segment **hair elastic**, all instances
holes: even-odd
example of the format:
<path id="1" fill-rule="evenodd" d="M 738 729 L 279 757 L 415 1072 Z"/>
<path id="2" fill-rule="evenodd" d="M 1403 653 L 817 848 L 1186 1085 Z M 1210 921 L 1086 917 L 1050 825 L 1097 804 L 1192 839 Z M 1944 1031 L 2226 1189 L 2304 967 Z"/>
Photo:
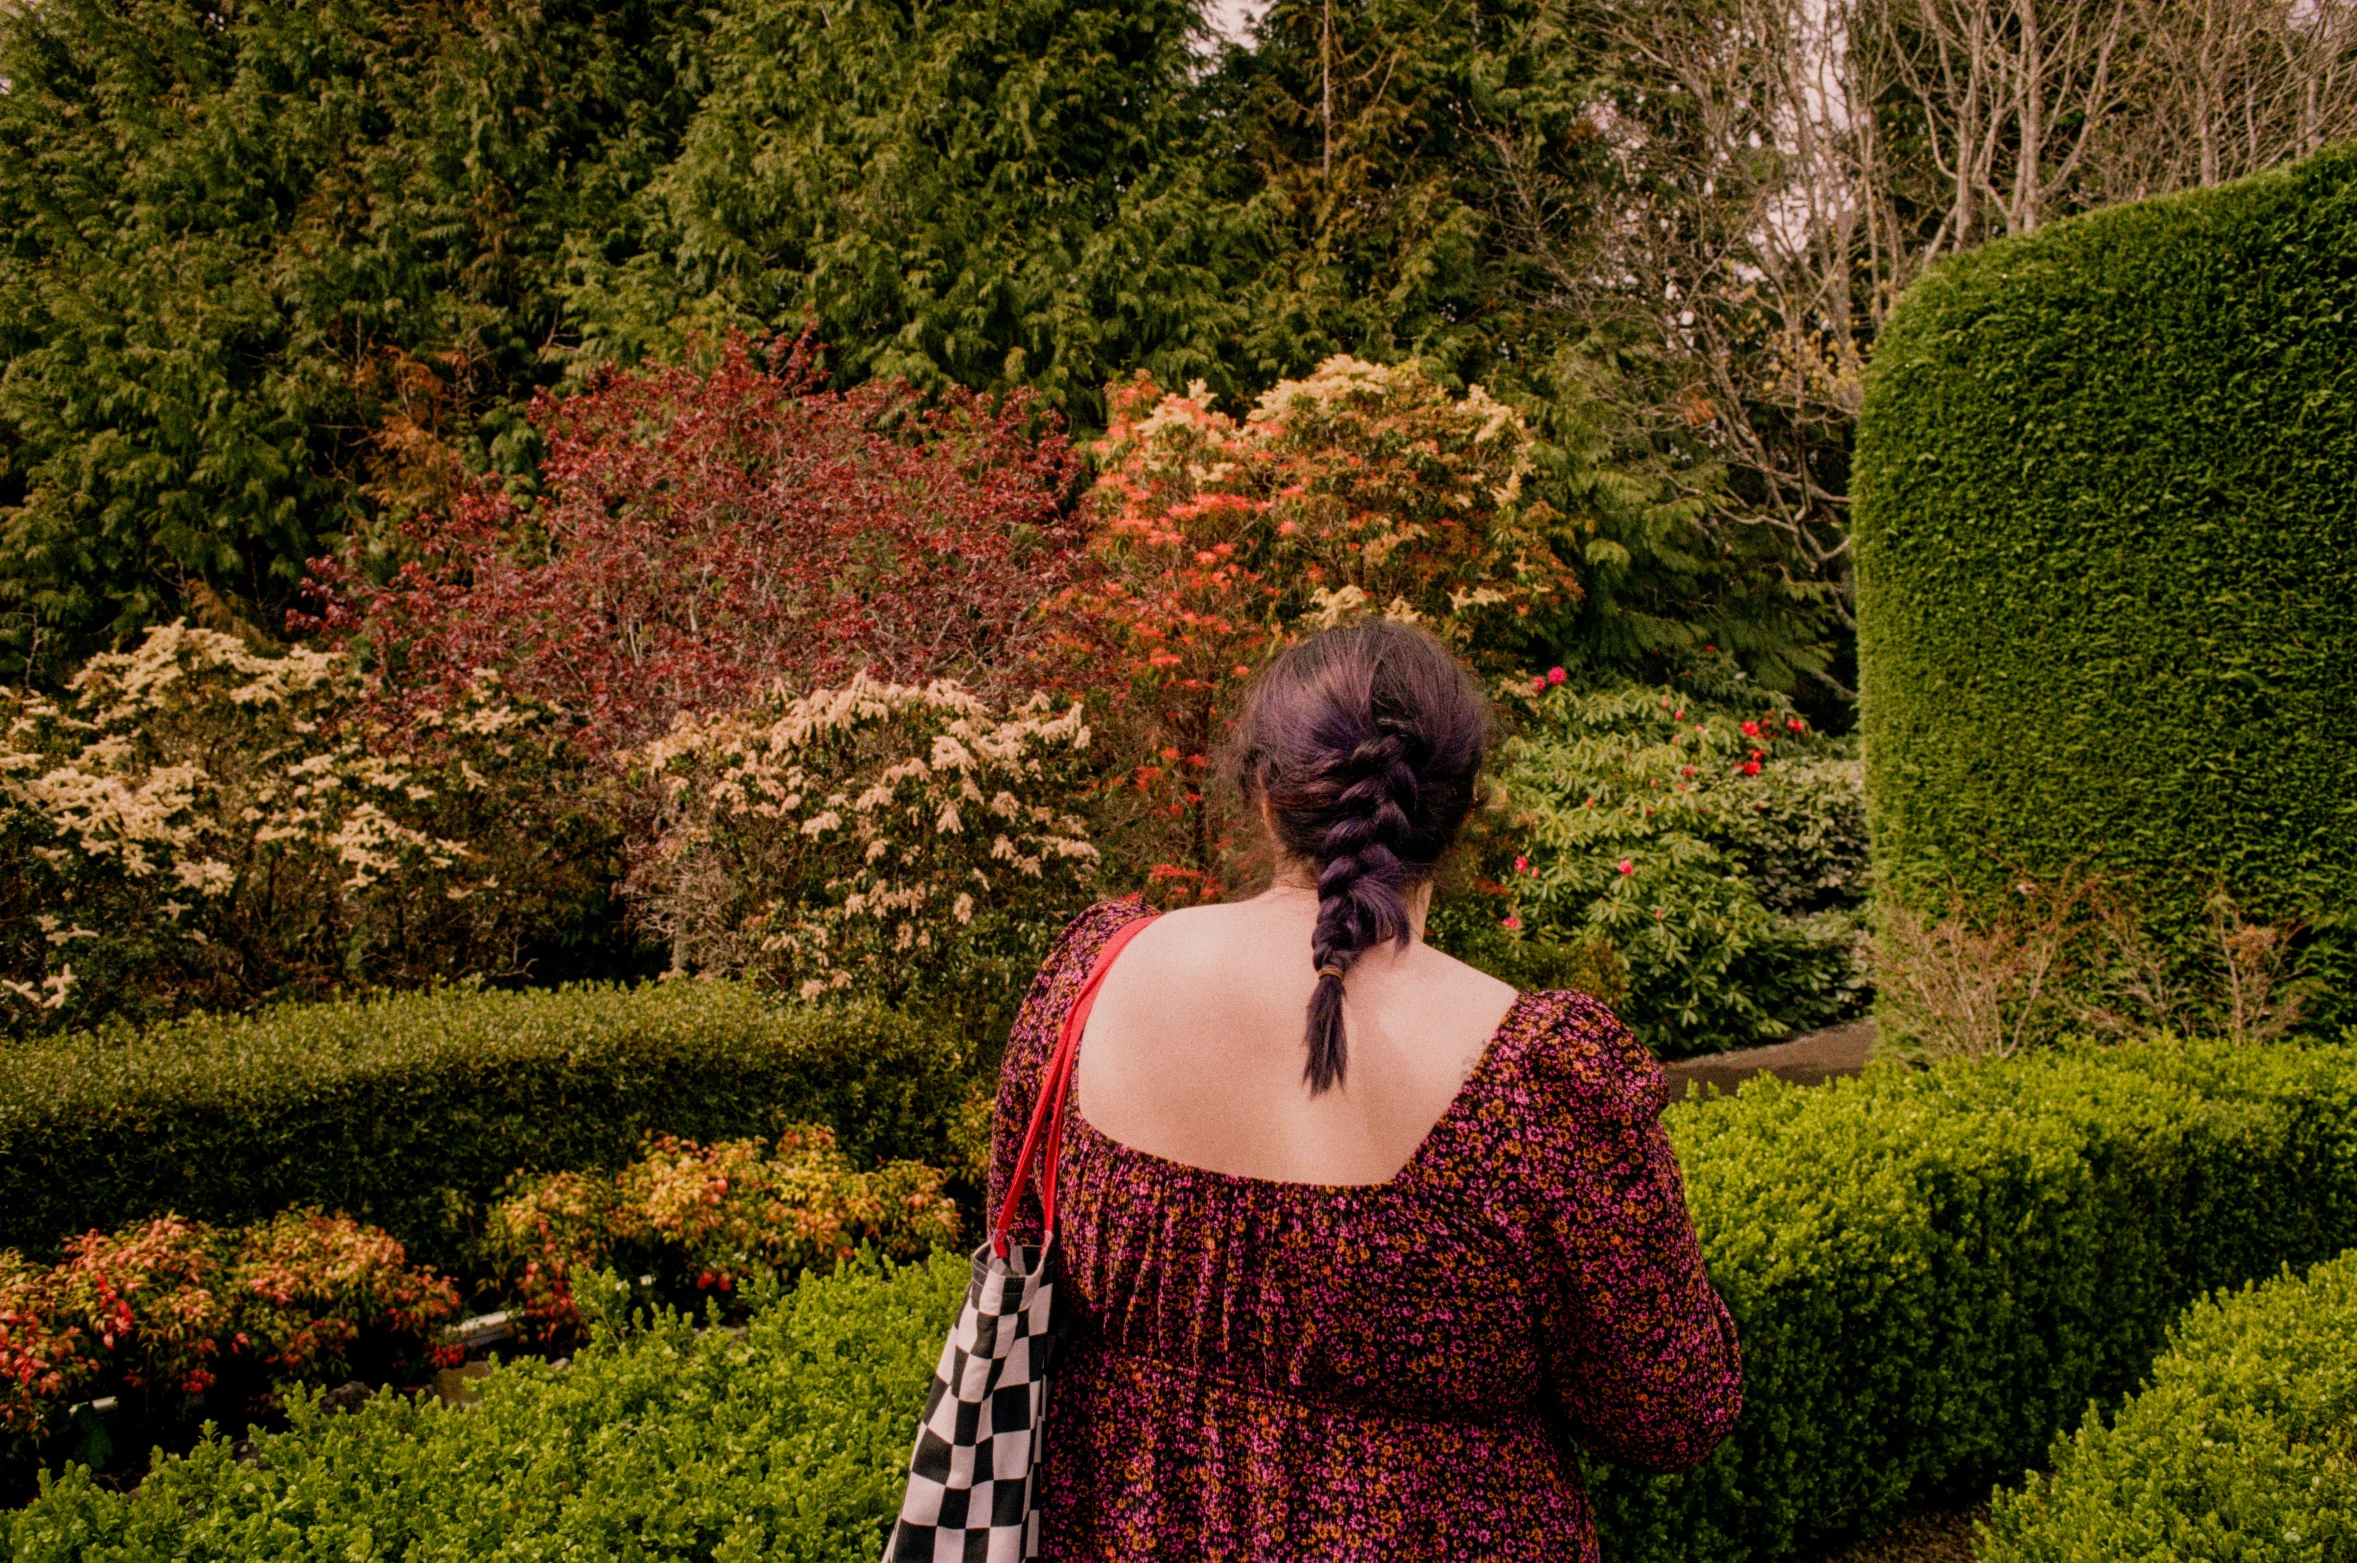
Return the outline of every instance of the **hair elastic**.
<path id="1" fill-rule="evenodd" d="M 1340 966 L 1329 964 L 1318 967 L 1317 973 L 1320 979 L 1330 977 L 1340 980 L 1346 977 L 1346 971 Z"/>

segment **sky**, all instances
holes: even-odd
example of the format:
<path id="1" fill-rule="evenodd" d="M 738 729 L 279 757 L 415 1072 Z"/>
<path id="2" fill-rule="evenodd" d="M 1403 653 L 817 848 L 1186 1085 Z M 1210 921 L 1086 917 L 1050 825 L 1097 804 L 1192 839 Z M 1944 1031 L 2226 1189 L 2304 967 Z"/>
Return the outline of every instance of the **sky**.
<path id="1" fill-rule="evenodd" d="M 1239 43 L 1246 42 L 1249 23 L 1268 9 L 1271 0 L 1209 0 L 1205 12 L 1214 29 L 1223 36 Z"/>

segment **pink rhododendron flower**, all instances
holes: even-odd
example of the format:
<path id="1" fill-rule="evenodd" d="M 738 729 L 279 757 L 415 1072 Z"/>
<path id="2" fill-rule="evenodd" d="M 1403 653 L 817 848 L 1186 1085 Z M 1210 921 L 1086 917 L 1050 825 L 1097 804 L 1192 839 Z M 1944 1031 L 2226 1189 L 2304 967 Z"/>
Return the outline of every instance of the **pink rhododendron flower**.
<path id="1" fill-rule="evenodd" d="M 1755 759 L 1746 762 L 1741 769 L 1743 774 L 1747 776 L 1755 776 L 1761 773 L 1761 766 L 1759 761 Z"/>
<path id="2" fill-rule="evenodd" d="M 1796 733 L 1804 730 L 1805 724 L 1800 718 L 1794 717 L 1787 720 L 1786 726 L 1789 730 Z"/>
<path id="3" fill-rule="evenodd" d="M 1617 864 L 1618 872 L 1624 876 L 1633 875 L 1635 866 L 1632 859 L 1623 859 Z"/>
<path id="4" fill-rule="evenodd" d="M 1547 687 L 1545 676 L 1533 676 L 1532 681 L 1532 688 L 1534 693 L 1544 693 Z"/>
<path id="5" fill-rule="evenodd" d="M 1518 917 L 1510 915 L 1501 920 L 1501 926 L 1507 929 L 1518 929 L 1523 925 Z"/>
<path id="6" fill-rule="evenodd" d="M 1747 720 L 1741 724 L 1741 731 L 1748 737 L 1759 737 L 1761 730 L 1758 721 Z"/>
<path id="7" fill-rule="evenodd" d="M 1529 873 L 1529 864 L 1526 856 L 1518 855 L 1513 860 L 1514 871 L 1518 873 Z"/>
<path id="8" fill-rule="evenodd" d="M 1546 676 L 1547 682 L 1552 685 L 1561 685 L 1567 680 L 1567 672 L 1562 666 L 1555 666 L 1550 669 Z"/>

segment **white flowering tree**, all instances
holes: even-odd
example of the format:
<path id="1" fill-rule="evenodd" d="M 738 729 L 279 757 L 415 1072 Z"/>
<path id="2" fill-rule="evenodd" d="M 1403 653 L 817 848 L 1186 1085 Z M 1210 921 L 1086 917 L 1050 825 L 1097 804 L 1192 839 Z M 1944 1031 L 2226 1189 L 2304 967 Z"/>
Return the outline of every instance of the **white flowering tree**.
<path id="1" fill-rule="evenodd" d="M 1049 939 L 1091 895 L 1098 855 L 1078 810 L 1091 779 L 1080 707 L 1057 713 L 1042 696 L 1013 711 L 996 711 L 951 682 L 905 687 L 856 677 L 848 685 L 713 716 L 689 718 L 634 757 L 636 775 L 657 794 L 656 836 L 624 884 L 641 925 L 669 942 L 677 971 L 749 974 L 806 999 L 844 991 L 943 1003 L 979 1021 L 1017 995 Z"/>
<path id="2" fill-rule="evenodd" d="M 0 696 L 0 1012 L 12 1028 L 243 1005 L 285 991 L 315 996 L 388 983 L 513 970 L 532 921 L 557 900 L 601 893 L 579 880 L 582 855 L 549 807 L 551 771 L 569 766 L 544 714 L 504 699 L 489 682 L 392 751 L 370 742 L 357 671 L 348 655 L 305 648 L 260 653 L 229 636 L 176 624 L 154 629 L 132 650 L 95 657 L 77 673 L 64 700 Z"/>

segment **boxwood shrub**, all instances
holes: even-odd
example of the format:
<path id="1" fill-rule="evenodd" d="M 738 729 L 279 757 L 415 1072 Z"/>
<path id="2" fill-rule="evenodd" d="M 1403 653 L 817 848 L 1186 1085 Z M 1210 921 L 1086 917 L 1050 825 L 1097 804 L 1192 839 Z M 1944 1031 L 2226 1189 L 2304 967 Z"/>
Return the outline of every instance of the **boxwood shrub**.
<path id="1" fill-rule="evenodd" d="M 2175 1328 L 2170 1349 L 2154 1363 L 2149 1382 L 2107 1426 L 2099 1413 L 2055 1448 L 2052 1473 L 2031 1476 L 2024 1491 L 2000 1494 L 1979 1556 L 1987 1563 L 2111 1563 L 2122 1559 L 2189 1558 L 2320 1563 L 2357 1556 L 2357 1465 L 2350 1460 L 2357 1427 L 2357 1250 L 2293 1276 L 2198 1303 Z"/>
<path id="2" fill-rule="evenodd" d="M 218 1437 L 183 1458 L 163 1458 L 129 1499 L 99 1488 L 81 1466 L 52 1482 L 30 1506 L 0 1520 L 12 1563 L 121 1563 L 160 1558 L 254 1562 L 340 1558 L 671 1560 L 872 1563 L 881 1552 L 938 1348 L 969 1273 L 964 1255 L 892 1273 L 854 1266 L 805 1285 L 753 1319 L 741 1337 L 666 1314 L 624 1345 L 595 1345 L 562 1370 L 532 1358 L 505 1365 L 480 1382 L 481 1405 L 464 1409 L 380 1394 L 354 1415 L 325 1415 L 315 1398 L 293 1407 L 287 1431 L 259 1436 L 246 1464 Z"/>
<path id="3" fill-rule="evenodd" d="M 1804 1089 L 1768 1083 L 1670 1112 L 1713 1277 L 1736 1313 L 1744 1342 L 1747 1408 L 1730 1440 L 1695 1473 L 1655 1478 L 1601 1465 L 1590 1472 L 1606 1554 L 1618 1563 L 1764 1563 L 1879 1527 L 1912 1503 L 1981 1495 L 2028 1464 L 2096 1398 L 2125 1392 L 2164 1343 L 2169 1320 L 2195 1295 L 2357 1244 L 2357 1045 L 2245 1049 L 2156 1043 L 1915 1072 L 1880 1066 L 1863 1079 Z M 967 1268 L 962 1255 L 886 1280 L 863 1271 L 809 1284 L 739 1347 L 665 1326 L 629 1353 L 586 1357 L 565 1376 L 520 1366 L 477 1421 L 391 1404 L 349 1422 L 302 1416 L 246 1467 L 218 1443 L 163 1468 L 127 1501 L 69 1475 L 15 1521 L 13 1557 L 250 1556 L 343 1555 L 367 1533 L 378 1550 L 420 1556 L 873 1557 L 898 1487 L 926 1380 Z"/>
<path id="4" fill-rule="evenodd" d="M 244 1019 L 194 1019 L 144 1033 L 88 1034 L 11 1048 L 0 1071 L 0 1245 L 54 1259 L 64 1236 L 166 1212 L 229 1225 L 268 1217 L 293 1204 L 319 1205 L 389 1229 L 420 1259 L 446 1269 L 462 1262 L 455 1212 L 491 1194 L 512 1171 L 620 1166 L 653 1130 L 702 1139 L 773 1133 L 793 1121 L 828 1125 L 857 1166 L 888 1156 L 944 1163 L 946 1115 L 958 1099 L 962 1044 L 891 1010 L 860 1005 L 789 1005 L 734 982 L 691 981 L 520 992 L 447 990 L 372 1001 L 284 1007 Z"/>
<path id="5" fill-rule="evenodd" d="M 2357 699 L 2357 230 L 2357 142 L 2245 182 L 2106 210 L 1946 260 L 1908 294 L 1879 342 L 1861 421 L 1855 485 L 1861 714 L 1877 884 L 1939 909 L 1952 878 L 1971 896 L 2000 890 L 2016 869 L 2049 879 L 2074 866 L 2138 881 L 2155 935 L 2184 952 L 2207 949 L 2203 903 L 2218 884 L 2270 920 L 2306 920 L 2319 931 L 2313 959 L 2335 973 L 2344 1024 L 2357 931 L 2357 811 L 2349 803 L 2346 720 Z"/>
<path id="6" fill-rule="evenodd" d="M 2192 1297 L 2357 1245 L 2357 1044 L 2248 1049 L 2164 1042 L 1913 1071 L 1878 1064 L 1863 1079 L 1805 1088 L 1763 1082 L 1730 1099 L 1673 1110 L 1671 1123 L 1712 1277 L 1737 1317 L 1746 1366 L 1746 1410 L 1728 1441 L 1697 1471 L 1667 1478 L 1599 1468 L 1594 1493 L 1607 1556 L 1624 1563 L 1775 1560 L 1883 1527 L 1911 1505 L 1978 1498 L 2031 1464 L 2090 1401 L 2129 1390 L 2164 1343 L 2168 1323 Z"/>

